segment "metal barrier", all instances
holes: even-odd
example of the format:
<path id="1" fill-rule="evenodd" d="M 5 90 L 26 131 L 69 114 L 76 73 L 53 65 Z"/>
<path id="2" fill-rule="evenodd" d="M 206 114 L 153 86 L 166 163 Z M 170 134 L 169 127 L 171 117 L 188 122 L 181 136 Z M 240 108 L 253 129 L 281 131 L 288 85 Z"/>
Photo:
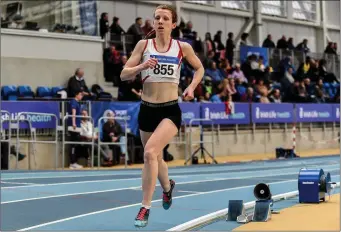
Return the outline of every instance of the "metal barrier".
<path id="1" fill-rule="evenodd" d="M 8 138 L 7 140 L 5 135 L 5 139 L 2 139 L 1 140 L 1 142 L 7 142 L 8 144 L 8 170 L 9 168 L 10 159 L 11 143 L 11 120 L 10 118 L 8 119 L 2 120 L 1 118 L 1 129 L 0 133 L 1 138 L 2 138 L 3 129 L 2 124 L 7 121 L 8 121 L 9 126 L 8 127 Z M 10 115 L 10 112 L 5 110 L 1 110 L 0 117 L 0 119 L 2 114 L 6 114 Z"/>
<path id="2" fill-rule="evenodd" d="M 191 156 L 187 159 L 187 156 L 186 158 L 185 165 L 187 165 L 187 163 L 199 150 L 200 149 L 203 156 L 205 150 L 211 158 L 217 163 L 214 159 L 215 155 L 214 142 L 214 127 L 213 120 L 209 119 L 191 119 L 189 123 L 190 132 L 189 141 L 189 148 Z M 204 122 L 202 121 L 206 121 L 211 123 L 211 141 L 207 141 L 205 142 L 203 138 L 203 129 L 201 124 L 199 125 L 200 131 L 200 141 L 192 141 L 192 123 L 195 122 Z M 211 143 L 212 145 L 212 154 L 211 156 L 203 146 L 204 143 Z M 192 144 L 194 143 L 198 144 L 199 142 L 200 146 L 192 155 Z"/>
<path id="3" fill-rule="evenodd" d="M 58 125 L 58 117 L 54 114 L 45 113 L 33 112 L 19 112 L 17 118 L 16 122 L 17 128 L 16 145 L 17 143 L 16 154 L 16 168 L 18 168 L 19 157 L 19 153 L 20 143 L 26 143 L 33 144 L 34 147 L 36 143 L 42 144 L 55 144 L 55 169 L 57 169 L 58 165 L 58 135 L 57 131 Z M 55 125 L 56 123 L 55 131 L 56 129 L 55 137 L 54 141 L 37 141 L 35 136 L 33 140 L 20 140 L 19 132 L 20 126 L 20 121 L 24 121 L 28 122 L 29 128 L 32 137 L 32 133 L 35 133 L 35 128 L 33 128 L 31 123 L 32 122 L 27 119 L 21 119 L 21 116 L 26 114 L 27 115 L 33 115 L 50 116 L 54 118 L 55 118 Z M 29 170 L 30 168 L 30 156 L 28 156 L 29 160 Z M 36 158 L 34 154 L 35 164 L 36 166 Z"/>
<path id="4" fill-rule="evenodd" d="M 95 135 L 94 126 L 94 121 L 92 117 L 88 116 L 77 115 L 75 116 L 71 115 L 67 115 L 63 117 L 63 124 L 62 143 L 62 168 L 64 171 L 65 161 L 65 146 L 66 144 L 79 145 L 91 145 L 91 163 L 92 169 L 94 166 L 94 133 Z M 65 121 L 67 118 L 71 118 L 72 117 L 86 119 L 90 119 L 92 123 L 92 137 L 91 142 L 87 142 L 71 141 L 65 141 L 65 136 L 66 132 L 65 131 Z"/>
<path id="5" fill-rule="evenodd" d="M 125 155 L 125 168 L 127 168 L 128 152 L 128 145 L 127 147 L 128 139 L 127 130 L 128 128 L 127 119 L 123 117 L 102 117 L 98 119 L 98 127 L 99 129 L 101 125 L 101 121 L 105 119 L 123 120 L 124 122 L 125 140 L 125 142 L 102 142 L 101 139 L 101 135 L 99 131 L 98 147 L 98 167 L 99 169 L 100 159 L 100 149 L 102 145 L 125 145 L 126 149 L 125 150 L 127 151 Z M 101 131 L 100 129 L 98 130 Z"/>

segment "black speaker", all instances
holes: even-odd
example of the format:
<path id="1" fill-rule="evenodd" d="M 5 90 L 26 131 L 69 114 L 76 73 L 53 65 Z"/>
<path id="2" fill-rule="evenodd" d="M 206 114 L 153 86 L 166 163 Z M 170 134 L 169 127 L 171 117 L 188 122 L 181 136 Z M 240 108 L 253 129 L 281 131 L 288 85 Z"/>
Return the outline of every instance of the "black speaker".
<path id="1" fill-rule="evenodd" d="M 272 196 L 271 192 L 270 191 L 269 185 L 268 185 L 264 183 L 260 183 L 256 185 L 254 189 L 254 195 L 256 199 L 261 200 L 271 200 Z"/>

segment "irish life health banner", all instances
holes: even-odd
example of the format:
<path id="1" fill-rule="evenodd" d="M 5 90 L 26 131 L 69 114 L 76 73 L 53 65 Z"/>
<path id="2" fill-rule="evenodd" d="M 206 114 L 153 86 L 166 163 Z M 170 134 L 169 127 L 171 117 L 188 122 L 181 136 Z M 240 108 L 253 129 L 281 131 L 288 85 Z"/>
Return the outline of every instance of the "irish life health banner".
<path id="1" fill-rule="evenodd" d="M 253 103 L 251 107 L 252 122 L 255 123 L 292 123 L 294 120 L 294 109 L 293 104 L 285 103 L 275 104 L 277 103 L 269 104 L 257 103 Z"/>
<path id="2" fill-rule="evenodd" d="M 182 113 L 182 124 L 186 123 L 186 125 L 190 125 L 189 124 L 192 119 L 196 119 L 200 118 L 200 103 L 179 103 Z M 197 121 L 193 121 L 192 124 L 193 125 L 197 125 L 201 123 Z"/>
<path id="3" fill-rule="evenodd" d="M 226 114 L 226 108 L 225 104 L 221 103 L 201 103 L 201 114 L 202 112 L 201 118 L 207 119 L 211 119 L 212 120 L 214 124 L 249 124 L 250 122 L 249 104 L 241 103 L 235 103 L 234 106 L 234 113 L 232 114 Z M 209 125 L 212 123 L 208 121 L 205 121 L 201 123 L 204 125 Z"/>
<path id="4" fill-rule="evenodd" d="M 139 110 L 140 102 L 93 102 L 91 106 L 92 116 L 96 127 L 98 126 L 102 127 L 107 120 L 108 119 L 102 119 L 99 126 L 97 121 L 102 117 L 108 117 L 107 115 L 110 110 L 114 112 L 116 117 L 126 118 L 127 124 L 127 132 L 134 134 L 139 136 L 138 119 Z M 125 129 L 125 120 L 117 120 L 121 125 L 123 132 Z"/>
<path id="5" fill-rule="evenodd" d="M 247 59 L 247 57 L 253 54 L 257 56 L 257 57 L 262 56 L 263 56 L 264 60 L 263 61 L 264 66 L 268 66 L 269 59 L 268 58 L 268 52 L 267 48 L 258 47 L 248 46 L 241 46 L 240 49 L 240 57 L 241 63 L 245 62 Z"/>
<path id="6" fill-rule="evenodd" d="M 335 117 L 333 114 L 333 106 L 330 104 L 296 104 L 296 122 L 331 122 L 335 121 Z"/>
<path id="7" fill-rule="evenodd" d="M 30 114 L 23 114 L 20 116 L 20 120 L 24 120 L 19 124 L 20 128 L 25 129 L 29 128 L 28 123 L 26 120 L 30 121 L 33 128 L 42 129 L 56 129 L 56 119 L 59 120 L 59 112 L 60 114 L 59 102 L 49 102 L 45 101 L 41 102 L 35 101 L 30 102 L 24 101 L 3 101 L 1 104 L 1 123 L 3 123 L 3 128 L 8 130 L 8 120 L 12 120 L 12 123 L 16 123 L 18 118 L 18 114 L 21 112 L 30 112 Z M 9 114 L 4 112 L 8 110 Z M 33 114 L 35 113 L 41 113 L 39 114 Z M 57 117 L 52 116 L 54 115 Z"/>

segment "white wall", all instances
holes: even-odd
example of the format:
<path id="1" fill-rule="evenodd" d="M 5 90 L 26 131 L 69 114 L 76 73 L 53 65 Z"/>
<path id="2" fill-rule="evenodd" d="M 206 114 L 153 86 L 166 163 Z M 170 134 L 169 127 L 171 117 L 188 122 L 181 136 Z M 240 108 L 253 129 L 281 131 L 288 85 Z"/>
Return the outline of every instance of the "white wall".
<path id="1" fill-rule="evenodd" d="M 69 77 L 73 75 L 76 68 L 82 67 L 85 72 L 85 79 L 89 88 L 93 84 L 97 84 L 104 80 L 103 73 L 103 66 L 102 57 L 103 49 L 102 40 L 98 37 L 91 37 L 75 35 L 48 33 L 42 33 L 34 31 L 27 31 L 7 29 L 1 29 L 1 85 L 29 85 L 34 91 L 37 86 L 45 85 L 50 86 L 66 86 Z"/>
<path id="2" fill-rule="evenodd" d="M 332 25 L 338 26 L 340 29 L 340 1 L 327 1 L 325 2 L 326 6 L 327 20 L 327 24 Z"/>

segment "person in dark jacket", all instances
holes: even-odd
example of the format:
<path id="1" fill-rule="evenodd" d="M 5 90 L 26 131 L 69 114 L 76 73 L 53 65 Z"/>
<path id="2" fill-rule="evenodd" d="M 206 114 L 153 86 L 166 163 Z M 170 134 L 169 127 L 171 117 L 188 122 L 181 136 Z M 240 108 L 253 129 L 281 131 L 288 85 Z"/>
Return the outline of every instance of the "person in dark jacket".
<path id="1" fill-rule="evenodd" d="M 280 49 L 287 49 L 288 47 L 288 41 L 287 43 L 286 38 L 283 34 L 282 38 L 277 41 L 277 48 Z"/>
<path id="2" fill-rule="evenodd" d="M 108 17 L 108 13 L 105 12 L 101 14 L 100 23 L 99 21 L 100 27 L 100 35 L 102 39 L 104 38 L 106 34 L 109 30 L 109 24 Z"/>
<path id="3" fill-rule="evenodd" d="M 233 40 L 234 34 L 231 32 L 229 32 L 228 35 L 228 39 L 226 41 L 226 49 L 225 56 L 231 66 L 233 65 L 233 61 L 235 45 Z"/>
<path id="4" fill-rule="evenodd" d="M 265 40 L 264 39 L 262 47 L 269 48 L 274 48 L 276 47 L 273 41 L 272 40 L 272 36 L 270 33 Z"/>
<path id="5" fill-rule="evenodd" d="M 79 68 L 77 68 L 75 72 L 75 75 L 69 78 L 68 84 L 67 87 L 68 97 L 71 98 L 75 97 L 75 94 L 80 90 L 82 93 L 84 97 L 83 96 L 83 100 L 93 99 L 93 95 L 88 88 L 84 79 L 84 73 L 83 69 Z"/>
<path id="6" fill-rule="evenodd" d="M 122 28 L 119 23 L 119 18 L 117 17 L 113 17 L 113 22 L 110 27 L 110 32 L 113 34 L 118 35 L 125 34 L 125 32 Z"/>

